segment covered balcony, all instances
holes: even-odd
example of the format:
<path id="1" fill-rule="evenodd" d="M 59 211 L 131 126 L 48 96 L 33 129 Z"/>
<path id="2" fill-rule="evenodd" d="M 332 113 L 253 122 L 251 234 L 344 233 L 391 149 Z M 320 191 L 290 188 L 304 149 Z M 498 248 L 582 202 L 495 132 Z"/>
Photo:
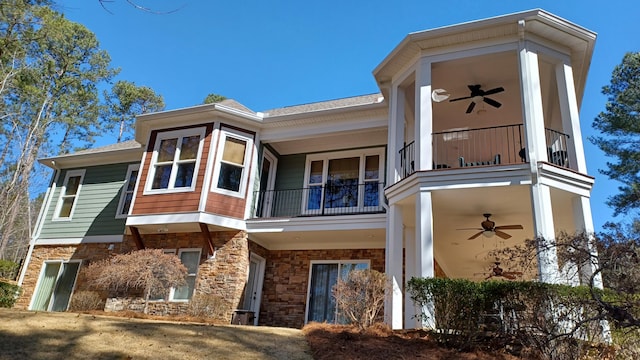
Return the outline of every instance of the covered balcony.
<path id="1" fill-rule="evenodd" d="M 524 131 L 522 124 L 485 127 L 472 129 L 464 128 L 433 133 L 433 163 L 431 169 L 415 169 L 415 142 L 407 143 L 399 152 L 400 172 L 403 179 L 420 170 L 433 170 L 485 166 L 494 166 L 524 163 L 528 162 Z M 547 149 L 548 162 L 564 168 L 571 168 L 568 153 L 569 149 L 568 145 L 569 135 L 546 127 L 545 134 Z"/>

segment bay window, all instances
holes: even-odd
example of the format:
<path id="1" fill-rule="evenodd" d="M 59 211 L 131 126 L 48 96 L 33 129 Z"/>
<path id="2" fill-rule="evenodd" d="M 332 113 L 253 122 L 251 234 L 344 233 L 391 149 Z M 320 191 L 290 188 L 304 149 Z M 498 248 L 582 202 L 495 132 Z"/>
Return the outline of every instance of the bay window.
<path id="1" fill-rule="evenodd" d="M 220 133 L 220 139 L 217 151 L 217 157 L 212 184 L 212 191 L 224 194 L 244 198 L 247 186 L 248 170 L 253 141 L 251 135 L 236 130 L 223 127 Z"/>

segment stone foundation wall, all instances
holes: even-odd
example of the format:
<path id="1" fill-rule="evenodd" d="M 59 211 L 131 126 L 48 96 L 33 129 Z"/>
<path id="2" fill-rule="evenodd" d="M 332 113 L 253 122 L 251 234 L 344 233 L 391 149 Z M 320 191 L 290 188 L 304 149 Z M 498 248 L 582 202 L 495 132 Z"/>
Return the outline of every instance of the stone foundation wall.
<path id="1" fill-rule="evenodd" d="M 264 325 L 300 328 L 304 325 L 310 265 L 312 260 L 371 260 L 371 269 L 384 272 L 384 249 L 339 249 L 341 250 L 270 251 L 267 258 L 259 322 L 260 325 Z"/>

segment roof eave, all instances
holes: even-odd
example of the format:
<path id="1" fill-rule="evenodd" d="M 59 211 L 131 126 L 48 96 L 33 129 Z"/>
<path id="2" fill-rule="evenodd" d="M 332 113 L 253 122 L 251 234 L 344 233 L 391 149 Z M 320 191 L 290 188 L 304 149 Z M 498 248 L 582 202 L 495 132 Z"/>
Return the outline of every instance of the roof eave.
<path id="1" fill-rule="evenodd" d="M 109 150 L 87 153 L 63 155 L 38 159 L 39 163 L 50 168 L 55 169 L 72 168 L 92 166 L 131 162 L 139 162 L 143 151 L 141 146 L 136 148 L 132 148 Z"/>

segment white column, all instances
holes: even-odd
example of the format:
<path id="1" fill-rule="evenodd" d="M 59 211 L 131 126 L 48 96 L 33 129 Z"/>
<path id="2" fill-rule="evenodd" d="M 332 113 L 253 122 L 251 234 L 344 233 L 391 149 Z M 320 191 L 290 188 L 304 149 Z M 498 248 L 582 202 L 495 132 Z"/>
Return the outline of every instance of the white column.
<path id="1" fill-rule="evenodd" d="M 413 255 L 416 253 L 415 228 L 411 227 L 412 228 L 405 228 L 404 235 L 405 233 L 405 285 L 413 277 L 419 276 L 416 273 L 416 257 Z M 419 313 L 420 309 L 415 305 L 408 293 L 405 293 L 405 307 L 404 328 L 409 329 L 422 327 L 422 322 L 414 316 Z"/>
<path id="2" fill-rule="evenodd" d="M 549 186 L 538 183 L 531 186 L 531 193 L 533 209 L 534 225 L 534 232 L 535 236 L 545 240 L 538 248 L 538 269 L 541 282 L 550 283 L 558 283 L 560 279 L 557 257 L 557 250 L 555 246 L 555 233 L 553 219 L 550 190 Z"/>
<path id="3" fill-rule="evenodd" d="M 416 156 L 415 160 L 416 164 L 416 170 L 427 170 L 432 168 L 432 132 L 433 127 L 432 120 L 431 83 L 431 62 L 427 59 L 422 58 L 416 71 L 415 106 L 415 125 L 416 135 L 415 144 Z"/>
<path id="4" fill-rule="evenodd" d="M 385 260 L 385 271 L 392 285 L 386 297 L 385 306 L 385 321 L 394 329 L 402 329 L 403 323 L 403 298 L 402 285 L 403 263 L 402 249 L 403 247 L 403 222 L 401 208 L 395 204 L 389 206 L 387 221 L 386 243 Z"/>
<path id="5" fill-rule="evenodd" d="M 575 226 L 577 231 L 583 231 L 588 237 L 586 247 L 590 252 L 592 261 L 587 264 L 581 264 L 584 265 L 580 268 L 581 284 L 589 286 L 591 277 L 598 268 L 597 253 L 597 249 L 594 240 L 594 227 L 592 217 L 590 202 L 589 198 L 582 196 L 578 196 L 573 199 L 573 206 Z M 593 286 L 600 289 L 603 289 L 602 277 L 600 273 L 597 273 L 593 280 Z"/>
<path id="6" fill-rule="evenodd" d="M 563 61 L 556 65 L 556 74 L 558 93 L 562 120 L 563 128 L 563 132 L 569 134 L 568 145 L 568 155 L 570 167 L 580 172 L 586 174 L 587 170 L 580 126 L 579 111 L 575 89 L 572 68 L 570 64 Z"/>
<path id="7" fill-rule="evenodd" d="M 397 85 L 391 86 L 391 93 L 389 101 L 390 110 L 389 111 L 388 138 L 387 163 L 388 161 L 387 184 L 390 185 L 395 183 L 402 177 L 401 170 L 402 163 L 399 160 L 399 151 L 404 145 L 404 105 L 405 97 L 404 90 Z"/>
<path id="8" fill-rule="evenodd" d="M 538 56 L 535 52 L 529 51 L 526 47 L 526 42 L 522 40 L 519 50 L 520 80 L 522 98 L 524 125 L 526 140 L 526 148 L 527 158 L 530 163 L 532 172 L 537 174 L 537 161 L 547 161 L 547 146 L 545 136 L 545 130 L 541 89 L 538 60 Z"/>
<path id="9" fill-rule="evenodd" d="M 431 192 L 421 191 L 416 196 L 416 211 L 415 252 L 413 255 L 415 258 L 415 276 L 426 278 L 434 278 L 433 236 L 433 220 L 432 197 Z M 422 320 L 422 327 L 435 328 L 434 308 L 428 304 L 425 309 L 421 309 L 429 317 Z M 407 253 L 407 257 L 412 255 Z"/>

